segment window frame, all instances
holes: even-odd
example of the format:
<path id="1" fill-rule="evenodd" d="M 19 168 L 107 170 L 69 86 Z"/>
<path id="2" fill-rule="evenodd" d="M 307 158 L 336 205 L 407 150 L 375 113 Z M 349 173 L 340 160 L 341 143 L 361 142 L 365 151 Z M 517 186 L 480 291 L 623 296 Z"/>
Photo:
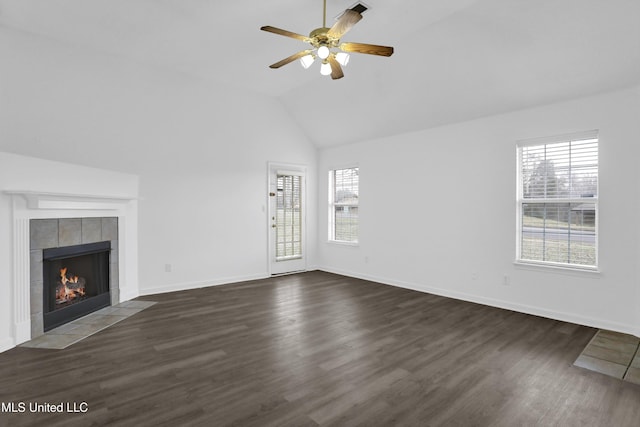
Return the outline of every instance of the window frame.
<path id="1" fill-rule="evenodd" d="M 516 176 L 516 254 L 515 264 L 526 266 L 538 266 L 573 271 L 599 272 L 599 201 L 600 167 L 600 139 L 598 130 L 589 131 L 516 141 L 516 163 L 517 167 Z M 593 265 L 529 259 L 522 257 L 523 211 L 526 204 L 582 204 L 586 202 L 594 205 L 594 239 L 595 261 Z M 571 143 L 591 139 L 597 139 L 597 158 L 596 192 L 594 196 L 588 198 L 566 197 L 525 198 L 523 192 L 523 168 L 522 147 L 543 146 L 559 143 Z"/>
<path id="2" fill-rule="evenodd" d="M 359 194 L 360 184 L 359 180 L 360 172 L 360 167 L 356 164 L 352 164 L 348 166 L 333 167 L 328 170 L 328 242 L 331 243 L 350 246 L 359 246 L 359 233 L 357 233 L 355 240 L 342 240 L 336 239 L 336 218 L 335 213 L 338 206 L 351 208 L 355 207 L 359 209 Z M 335 175 L 337 171 L 347 170 L 350 169 L 358 169 L 358 203 L 336 203 L 335 198 L 336 188 Z M 359 224 L 359 217 L 358 219 L 358 226 Z"/>

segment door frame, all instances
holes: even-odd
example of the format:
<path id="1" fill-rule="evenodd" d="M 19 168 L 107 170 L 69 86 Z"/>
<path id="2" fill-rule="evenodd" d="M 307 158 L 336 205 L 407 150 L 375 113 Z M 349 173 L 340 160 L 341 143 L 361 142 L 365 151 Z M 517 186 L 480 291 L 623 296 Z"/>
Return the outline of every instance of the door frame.
<path id="1" fill-rule="evenodd" d="M 307 189 L 307 165 L 276 162 L 267 162 L 267 186 L 266 197 L 267 213 L 266 217 L 267 239 L 267 264 L 269 276 L 289 274 L 308 270 L 308 266 L 307 253 L 308 253 L 307 236 L 307 208 L 308 204 Z M 275 204 L 271 202 L 273 198 L 270 194 L 277 184 L 274 179 L 279 171 L 296 173 L 302 175 L 302 224 L 301 235 L 302 243 L 301 247 L 302 251 L 302 269 L 298 268 L 286 272 L 274 271 L 273 264 L 276 262 L 275 257 L 275 229 L 272 228 L 272 218 L 275 214 L 274 209 Z"/>

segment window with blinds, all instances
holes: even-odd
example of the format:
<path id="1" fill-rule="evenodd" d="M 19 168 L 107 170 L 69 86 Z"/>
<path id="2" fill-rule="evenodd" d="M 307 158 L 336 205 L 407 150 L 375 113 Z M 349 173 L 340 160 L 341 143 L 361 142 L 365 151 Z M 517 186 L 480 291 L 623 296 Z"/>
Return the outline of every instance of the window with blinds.
<path id="1" fill-rule="evenodd" d="M 278 175 L 276 183 L 276 260 L 280 261 L 298 258 L 302 257 L 302 225 L 303 221 L 301 208 L 302 186 L 302 177 L 297 175 Z"/>
<path id="2" fill-rule="evenodd" d="M 329 171 L 329 241 L 357 243 L 358 238 L 359 192 L 359 167 L 340 169 Z"/>
<path id="3" fill-rule="evenodd" d="M 517 257 L 519 261 L 549 264 L 570 267 L 597 268 L 598 164 L 598 136 L 596 130 L 591 132 L 561 137 L 518 142 L 518 224 L 519 240 Z"/>

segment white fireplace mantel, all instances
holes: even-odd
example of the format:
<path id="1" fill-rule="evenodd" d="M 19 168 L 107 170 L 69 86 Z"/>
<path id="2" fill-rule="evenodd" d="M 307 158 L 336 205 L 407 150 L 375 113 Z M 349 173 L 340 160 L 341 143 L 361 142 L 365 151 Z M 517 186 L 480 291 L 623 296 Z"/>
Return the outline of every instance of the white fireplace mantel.
<path id="1" fill-rule="evenodd" d="M 122 204 L 137 199 L 132 197 L 77 194 L 63 193 L 41 192 L 13 190 L 7 190 L 3 193 L 14 196 L 21 196 L 26 200 L 28 209 L 51 209 L 92 210 L 96 209 L 103 210 L 119 210 Z"/>

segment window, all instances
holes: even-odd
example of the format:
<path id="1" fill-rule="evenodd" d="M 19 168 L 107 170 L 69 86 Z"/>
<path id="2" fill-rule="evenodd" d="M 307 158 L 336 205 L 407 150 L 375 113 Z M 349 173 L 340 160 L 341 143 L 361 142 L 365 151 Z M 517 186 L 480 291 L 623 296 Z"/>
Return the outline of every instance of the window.
<path id="1" fill-rule="evenodd" d="M 355 167 L 354 168 L 340 169 L 329 171 L 329 240 L 333 241 L 354 243 L 358 243 L 359 185 L 359 168 Z"/>
<path id="2" fill-rule="evenodd" d="M 518 142 L 518 261 L 579 268 L 597 268 L 598 166 L 598 136 L 596 130 L 580 134 Z"/>
<path id="3" fill-rule="evenodd" d="M 276 260 L 280 261 L 284 260 L 302 258 L 302 226 L 303 222 L 301 205 L 302 199 L 302 176 L 290 174 L 285 175 L 278 172 L 276 186 Z"/>

